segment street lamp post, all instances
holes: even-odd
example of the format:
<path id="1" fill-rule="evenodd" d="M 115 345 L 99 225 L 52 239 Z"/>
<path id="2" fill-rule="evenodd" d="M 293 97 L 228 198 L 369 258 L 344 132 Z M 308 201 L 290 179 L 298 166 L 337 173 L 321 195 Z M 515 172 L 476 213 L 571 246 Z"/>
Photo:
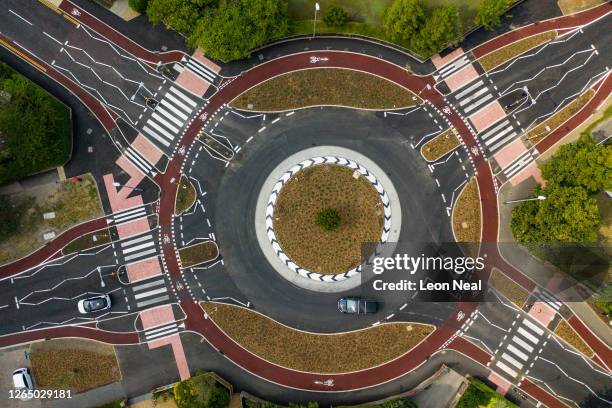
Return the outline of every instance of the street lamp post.
<path id="1" fill-rule="evenodd" d="M 514 200 L 510 200 L 503 203 L 505 204 L 509 204 L 522 202 L 531 201 L 541 201 L 546 199 L 546 197 L 542 195 L 538 195 L 537 197 L 521 199 Z"/>
<path id="2" fill-rule="evenodd" d="M 319 3 L 315 1 L 314 23 L 313 21 L 313 33 L 312 38 L 316 37 L 315 36 L 316 30 L 316 25 L 317 13 L 320 9 Z"/>
<path id="3" fill-rule="evenodd" d="M 140 188 L 134 187 L 126 185 L 122 185 L 121 183 L 117 182 L 113 182 L 113 186 L 118 187 L 124 187 L 129 188 L 136 191 L 144 191 Z"/>

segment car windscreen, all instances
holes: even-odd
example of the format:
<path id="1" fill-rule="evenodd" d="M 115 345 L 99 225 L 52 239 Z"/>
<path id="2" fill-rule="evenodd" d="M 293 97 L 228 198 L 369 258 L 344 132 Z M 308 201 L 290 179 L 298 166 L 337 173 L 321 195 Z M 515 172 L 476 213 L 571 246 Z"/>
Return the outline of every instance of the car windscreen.
<path id="1" fill-rule="evenodd" d="M 357 301 L 353 299 L 347 299 L 346 304 L 346 308 L 348 312 L 353 313 L 357 313 L 358 309 L 358 301 Z"/>
<path id="2" fill-rule="evenodd" d="M 101 298 L 95 298 L 97 299 L 86 300 L 84 303 L 84 307 L 86 311 L 92 311 L 100 309 L 105 307 L 106 306 L 106 302 Z"/>

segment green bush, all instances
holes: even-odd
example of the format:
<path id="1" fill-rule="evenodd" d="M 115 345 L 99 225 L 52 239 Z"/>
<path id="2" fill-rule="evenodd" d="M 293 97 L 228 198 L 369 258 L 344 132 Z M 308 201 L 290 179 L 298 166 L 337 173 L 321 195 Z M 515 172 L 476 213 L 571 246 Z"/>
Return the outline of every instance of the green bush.
<path id="1" fill-rule="evenodd" d="M 230 399 L 229 390 L 217 382 L 213 376 L 206 374 L 199 374 L 187 380 L 178 383 L 174 385 L 172 392 L 174 400 L 178 408 L 228 408 Z"/>
<path id="2" fill-rule="evenodd" d="M 69 158 L 71 146 L 71 124 L 69 110 L 62 104 L 39 87 L 0 62 L 0 90 L 7 92 L 12 96 L 10 102 L 0 106 L 0 132 L 4 141 L 4 146 L 0 148 L 0 184 L 7 183 L 55 166 L 61 165 Z"/>
<path id="3" fill-rule="evenodd" d="M 490 30 L 501 26 L 501 18 L 510 7 L 512 3 L 512 0 L 482 0 L 479 4 L 477 18 L 477 22 L 482 25 L 485 29 Z"/>
<path id="4" fill-rule="evenodd" d="M 144 13 L 145 12 L 147 8 L 148 0 L 128 0 L 128 3 L 131 8 L 136 11 L 140 13 Z"/>
<path id="5" fill-rule="evenodd" d="M 0 195 L 0 242 L 7 238 L 18 231 L 23 213 L 23 206 L 14 204 L 7 196 Z"/>
<path id="6" fill-rule="evenodd" d="M 429 56 L 439 51 L 448 45 L 459 42 L 461 38 L 461 23 L 458 8 L 452 4 L 448 6 L 435 8 L 430 16 L 428 16 L 424 25 L 410 40 L 410 48 L 422 56 Z"/>
<path id="7" fill-rule="evenodd" d="M 341 222 L 341 218 L 337 210 L 333 208 L 327 208 L 320 211 L 317 215 L 317 224 L 326 230 L 330 231 L 338 228 Z"/>
<path id="8" fill-rule="evenodd" d="M 420 0 L 394 0 L 392 4 L 388 7 L 383 16 L 383 27 L 388 38 L 396 42 L 403 44 L 407 44 L 418 32 L 422 27 L 425 21 L 425 10 Z"/>
<path id="9" fill-rule="evenodd" d="M 341 27 L 345 25 L 348 21 L 348 13 L 342 7 L 332 6 L 327 13 L 323 19 L 323 20 L 328 26 L 337 27 Z"/>

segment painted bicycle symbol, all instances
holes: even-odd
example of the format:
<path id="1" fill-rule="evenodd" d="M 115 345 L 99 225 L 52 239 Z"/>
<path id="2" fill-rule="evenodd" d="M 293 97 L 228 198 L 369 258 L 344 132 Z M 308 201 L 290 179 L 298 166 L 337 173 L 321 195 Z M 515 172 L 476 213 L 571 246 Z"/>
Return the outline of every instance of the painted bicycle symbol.
<path id="1" fill-rule="evenodd" d="M 446 113 L 444 114 L 449 115 L 451 112 L 451 110 L 449 106 L 448 105 L 446 106 L 442 109 L 443 113 Z"/>
<path id="2" fill-rule="evenodd" d="M 170 242 L 170 236 L 169 238 L 168 234 L 164 234 L 163 237 L 163 243 L 165 244 L 169 244 Z"/>
<path id="3" fill-rule="evenodd" d="M 312 56 L 310 58 L 310 63 L 313 64 L 319 62 L 324 62 L 329 60 L 329 58 L 328 57 L 324 57 Z"/>
<path id="4" fill-rule="evenodd" d="M 476 156 L 479 156 L 479 151 L 477 147 L 476 146 L 472 146 L 474 147 L 471 147 L 471 153 Z"/>
<path id="5" fill-rule="evenodd" d="M 465 313 L 463 311 L 459 311 L 457 315 L 457 321 L 461 321 L 465 317 Z"/>
<path id="6" fill-rule="evenodd" d="M 321 385 L 329 387 L 333 387 L 334 385 L 334 380 L 332 379 L 327 379 L 322 381 L 318 380 L 316 380 L 315 379 L 314 384 Z"/>
<path id="7" fill-rule="evenodd" d="M 202 113 L 199 117 L 199 119 L 203 122 L 207 119 L 208 115 L 208 112 L 206 112 Z"/>
<path id="8" fill-rule="evenodd" d="M 78 9 L 74 8 L 73 9 L 71 12 L 72 15 L 76 16 L 80 16 L 81 14 L 81 13 Z"/>
<path id="9" fill-rule="evenodd" d="M 186 152 L 186 149 L 184 145 L 179 148 L 178 153 L 182 156 L 184 156 Z"/>

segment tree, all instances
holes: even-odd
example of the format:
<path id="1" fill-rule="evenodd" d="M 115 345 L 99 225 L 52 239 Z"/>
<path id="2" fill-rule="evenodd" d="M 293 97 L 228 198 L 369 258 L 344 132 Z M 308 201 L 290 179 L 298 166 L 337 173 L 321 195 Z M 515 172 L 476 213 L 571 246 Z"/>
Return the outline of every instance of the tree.
<path id="1" fill-rule="evenodd" d="M 209 57 L 226 61 L 242 58 L 248 56 L 251 50 L 266 43 L 275 38 L 279 38 L 286 34 L 288 29 L 287 10 L 287 0 L 233 0 L 223 4 L 217 11 L 208 10 L 204 17 L 198 21 L 196 28 L 192 35 L 188 38 L 190 45 L 202 47 Z"/>
<path id="2" fill-rule="evenodd" d="M 148 4 L 146 10 L 149 21 L 154 25 L 162 23 L 167 27 L 177 31 L 187 36 L 193 33 L 195 27 L 198 21 L 204 17 L 206 13 L 217 6 L 219 0 L 148 0 Z"/>
<path id="3" fill-rule="evenodd" d="M 143 13 L 146 11 L 147 7 L 148 0 L 128 0 L 128 3 L 130 7 L 131 8 L 139 13 Z"/>
<path id="4" fill-rule="evenodd" d="M 15 233 L 19 228 L 21 218 L 23 214 L 22 206 L 13 204 L 8 196 L 0 195 L 0 241 L 1 241 Z"/>
<path id="5" fill-rule="evenodd" d="M 393 2 L 385 12 L 383 16 L 383 27 L 387 36 L 393 41 L 401 43 L 406 43 L 411 40 L 414 35 L 418 32 L 424 23 L 425 19 L 425 12 L 420 0 L 394 0 Z"/>
<path id="6" fill-rule="evenodd" d="M 199 405 L 197 401 L 197 391 L 195 386 L 193 382 L 189 380 L 185 380 L 178 383 L 174 385 L 173 390 L 173 397 L 176 404 L 178 408 L 198 408 Z"/>
<path id="7" fill-rule="evenodd" d="M 455 5 L 436 8 L 432 13 L 421 30 L 411 38 L 410 45 L 412 49 L 423 56 L 429 56 L 439 51 L 448 45 L 459 41 L 461 37 L 461 24 L 458 10 Z"/>
<path id="8" fill-rule="evenodd" d="M 512 0 L 481 0 L 478 7 L 477 21 L 486 29 L 491 30 L 500 26 L 501 26 L 501 16 L 508 10 L 512 3 Z"/>
<path id="9" fill-rule="evenodd" d="M 328 26 L 337 27 L 342 27 L 347 23 L 348 19 L 348 13 L 342 7 L 332 6 L 327 13 L 323 19 L 323 20 Z"/>
<path id="10" fill-rule="evenodd" d="M 564 187 L 551 184 L 543 189 L 537 189 L 536 194 L 545 196 L 546 200 L 530 201 L 524 202 L 514 208 L 512 212 L 511 227 L 515 239 L 522 243 L 584 243 L 595 242 L 597 238 L 596 230 L 602 222 L 596 200 L 588 195 L 587 191 L 582 187 Z"/>
<path id="11" fill-rule="evenodd" d="M 550 183 L 554 183 L 561 186 L 579 186 L 585 188 L 590 194 L 605 189 L 612 190 L 612 181 L 610 169 L 612 165 L 612 145 L 597 145 L 595 139 L 587 135 L 582 137 L 578 142 L 564 145 L 560 147 L 553 157 L 541 166 L 542 176 Z"/>
<path id="12" fill-rule="evenodd" d="M 320 211 L 317 215 L 317 224 L 323 228 L 328 231 L 334 230 L 334 229 L 338 228 L 341 222 L 341 218 L 337 210 L 333 208 L 327 208 Z"/>

